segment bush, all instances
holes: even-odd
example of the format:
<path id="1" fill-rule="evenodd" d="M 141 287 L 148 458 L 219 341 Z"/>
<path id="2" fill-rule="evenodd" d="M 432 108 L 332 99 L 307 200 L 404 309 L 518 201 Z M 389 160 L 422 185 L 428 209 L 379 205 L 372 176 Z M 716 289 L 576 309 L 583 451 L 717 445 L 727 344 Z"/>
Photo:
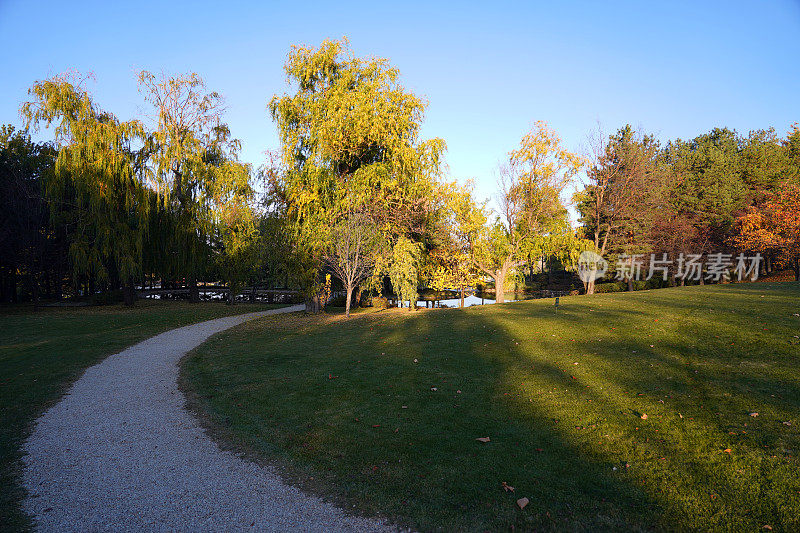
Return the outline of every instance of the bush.
<path id="1" fill-rule="evenodd" d="M 628 286 L 627 281 L 618 281 L 614 282 L 608 282 L 595 285 L 595 293 L 603 293 L 624 292 L 628 290 Z M 658 281 L 651 280 L 647 281 L 643 280 L 633 280 L 633 290 L 637 291 L 656 288 L 660 288 L 662 285 L 660 277 Z"/>
<path id="2" fill-rule="evenodd" d="M 625 291 L 627 288 L 626 284 L 618 282 L 613 282 L 609 283 L 596 284 L 594 292 L 597 294 L 619 292 Z"/>
<path id="3" fill-rule="evenodd" d="M 345 307 L 346 299 L 345 295 L 337 295 L 328 302 L 327 306 L 332 307 L 343 308 Z"/>
<path id="4" fill-rule="evenodd" d="M 113 290 L 111 291 L 105 291 L 95 294 L 91 296 L 91 301 L 92 305 L 108 305 L 123 302 L 123 290 Z"/>
<path id="5" fill-rule="evenodd" d="M 382 296 L 373 296 L 371 299 L 371 305 L 376 308 L 381 309 L 387 309 L 389 306 L 389 300 Z"/>

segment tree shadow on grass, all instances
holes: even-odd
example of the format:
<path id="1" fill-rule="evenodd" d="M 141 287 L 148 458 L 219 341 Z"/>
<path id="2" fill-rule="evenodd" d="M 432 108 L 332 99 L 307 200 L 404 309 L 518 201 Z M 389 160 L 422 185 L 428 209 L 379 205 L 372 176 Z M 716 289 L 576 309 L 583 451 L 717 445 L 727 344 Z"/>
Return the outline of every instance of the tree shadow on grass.
<path id="1" fill-rule="evenodd" d="M 206 407 L 225 416 L 231 429 L 253 447 L 288 466 L 299 484 L 370 513 L 399 518 L 404 523 L 423 530 L 522 530 L 755 529 L 765 524 L 790 529 L 797 524 L 797 462 L 784 451 L 796 449 L 796 428 L 776 421 L 796 411 L 798 399 L 796 380 L 762 353 L 742 353 L 758 366 L 731 371 L 739 363 L 706 338 L 741 326 L 723 312 L 715 324 L 683 319 L 706 305 L 666 301 L 649 312 L 615 303 L 616 298 L 564 299 L 557 313 L 548 302 L 520 303 L 482 309 L 376 313 L 333 323 L 308 317 L 295 331 L 273 318 L 273 326 L 249 325 L 201 351 L 190 369 L 201 389 L 214 392 Z M 514 502 L 524 496 L 531 502 L 522 510 Z M 758 409 L 762 416 L 750 418 L 747 409 Z M 758 309 L 767 319 L 776 311 Z M 777 361 L 788 361 L 788 354 L 778 354 Z M 516 489 L 506 493 L 503 482 Z"/>
<path id="2" fill-rule="evenodd" d="M 800 505 L 796 455 L 798 446 L 797 431 L 781 423 L 796 415 L 800 395 L 790 372 L 797 366 L 772 370 L 766 375 L 751 371 L 729 372 L 727 367 L 737 356 L 734 352 L 719 360 L 706 357 L 691 365 L 699 343 L 696 335 L 704 333 L 695 323 L 694 330 L 681 335 L 660 335 L 658 345 L 650 345 L 645 334 L 604 338 L 599 344 L 591 337 L 599 331 L 586 331 L 587 337 L 572 340 L 565 358 L 564 343 L 545 337 L 538 339 L 540 349 L 532 361 L 530 352 L 513 348 L 517 362 L 507 365 L 507 385 L 518 384 L 515 400 L 522 409 L 526 397 L 548 388 L 560 391 L 565 401 L 531 401 L 529 422 L 536 423 L 554 410 L 576 418 L 564 425 L 563 441 L 579 442 L 580 453 L 599 462 L 623 462 L 629 466 L 620 475 L 657 501 L 658 524 L 669 529 L 757 529 L 766 524 L 797 528 Z M 608 326 L 624 324 L 635 313 L 603 313 Z M 576 320 L 576 312 L 561 311 L 560 319 Z M 726 331 L 718 322 L 708 327 L 724 336 Z M 537 384 L 534 388 L 521 385 L 526 377 Z M 758 418 L 747 416 L 754 408 L 762 412 Z M 508 324 L 500 320 L 495 327 L 508 329 Z"/>
<path id="3" fill-rule="evenodd" d="M 508 400 L 514 389 L 499 390 L 514 354 L 489 353 L 482 345 L 502 346 L 512 342 L 503 331 L 494 331 L 490 320 L 453 310 L 386 317 L 368 317 L 326 327 L 312 325 L 244 358 L 237 358 L 234 368 L 209 346 L 220 367 L 210 368 L 204 377 L 232 427 L 253 445 L 294 467 L 311 466 L 303 471 L 329 495 L 338 492 L 367 512 L 399 518 L 412 527 L 428 530 L 564 529 L 580 530 L 645 528 L 649 525 L 648 513 L 654 502 L 640 489 L 613 475 L 613 464 L 584 452 L 564 435 L 552 417 L 542 414 L 534 417 Z M 525 496 L 531 502 L 522 510 L 515 502 Z M 265 338 L 239 332 L 259 344 Z M 320 346 L 318 333 L 324 333 L 326 346 Z M 512 492 L 504 490 L 502 482 L 516 489 Z M 488 435 L 488 444 L 475 440 Z"/>

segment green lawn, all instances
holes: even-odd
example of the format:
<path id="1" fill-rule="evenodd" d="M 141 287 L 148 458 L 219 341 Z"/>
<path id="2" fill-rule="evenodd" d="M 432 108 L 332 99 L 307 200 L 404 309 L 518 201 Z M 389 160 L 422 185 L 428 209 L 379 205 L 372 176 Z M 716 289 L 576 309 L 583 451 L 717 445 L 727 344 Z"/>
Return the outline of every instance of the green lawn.
<path id="1" fill-rule="evenodd" d="M 182 384 L 194 392 L 193 402 L 222 441 L 280 466 L 292 482 L 368 514 L 380 514 L 421 530 L 676 530 L 757 531 L 768 525 L 775 531 L 800 531 L 800 315 L 800 286 L 796 283 L 759 283 L 684 288 L 564 298 L 556 313 L 551 299 L 460 310 L 362 312 L 347 322 L 341 317 L 278 316 L 249 323 L 213 338 L 184 361 Z M 522 511 L 514 502 L 523 496 L 531 501 Z M 516 489 L 506 493 L 503 482 Z"/>
<path id="2" fill-rule="evenodd" d="M 0 308 L 0 530 L 26 529 L 30 524 L 18 507 L 23 493 L 18 481 L 20 470 L 20 448 L 33 420 L 48 406 L 58 399 L 85 368 L 130 345 L 166 330 L 217 317 L 255 311 L 276 306 L 246 305 L 229 306 L 217 303 L 192 304 L 172 302 L 140 301 L 133 309 L 116 306 L 81 308 L 50 308 L 36 312 L 26 308 Z"/>

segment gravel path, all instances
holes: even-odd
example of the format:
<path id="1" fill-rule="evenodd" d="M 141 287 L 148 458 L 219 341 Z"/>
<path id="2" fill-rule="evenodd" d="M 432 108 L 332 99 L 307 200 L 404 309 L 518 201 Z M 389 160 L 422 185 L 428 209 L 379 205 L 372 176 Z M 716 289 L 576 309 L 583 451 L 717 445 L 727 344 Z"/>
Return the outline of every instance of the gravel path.
<path id="1" fill-rule="evenodd" d="M 41 531 L 215 531 L 222 530 L 287 531 L 373 531 L 389 529 L 380 522 L 346 516 L 340 509 L 284 484 L 275 473 L 218 448 L 185 409 L 183 396 L 177 387 L 178 363 L 182 356 L 214 334 L 245 321 L 268 314 L 298 311 L 300 306 L 217 319 L 169 331 L 131 347 L 88 369 L 63 399 L 40 418 L 26 445 L 24 484 L 30 494 L 23 505 Z"/>

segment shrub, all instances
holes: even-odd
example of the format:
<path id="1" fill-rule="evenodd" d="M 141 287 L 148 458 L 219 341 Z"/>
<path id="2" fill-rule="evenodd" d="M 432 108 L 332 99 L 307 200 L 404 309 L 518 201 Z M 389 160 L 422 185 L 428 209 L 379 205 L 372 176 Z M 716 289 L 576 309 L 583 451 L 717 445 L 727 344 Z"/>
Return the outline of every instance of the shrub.
<path id="1" fill-rule="evenodd" d="M 381 309 L 387 309 L 389 306 L 389 300 L 382 296 L 373 296 L 371 299 L 371 305 L 376 308 Z"/>
<path id="2" fill-rule="evenodd" d="M 609 283 L 596 284 L 594 292 L 598 294 L 606 293 L 621 292 L 626 290 L 626 285 L 618 282 L 613 282 Z"/>
<path id="3" fill-rule="evenodd" d="M 123 290 L 113 290 L 111 291 L 105 291 L 95 294 L 91 296 L 91 301 L 92 305 L 108 305 L 117 303 L 121 303 L 123 300 Z"/>
<path id="4" fill-rule="evenodd" d="M 345 295 L 338 295 L 331 298 L 332 299 L 328 302 L 327 306 L 341 308 L 345 307 L 346 299 Z"/>

